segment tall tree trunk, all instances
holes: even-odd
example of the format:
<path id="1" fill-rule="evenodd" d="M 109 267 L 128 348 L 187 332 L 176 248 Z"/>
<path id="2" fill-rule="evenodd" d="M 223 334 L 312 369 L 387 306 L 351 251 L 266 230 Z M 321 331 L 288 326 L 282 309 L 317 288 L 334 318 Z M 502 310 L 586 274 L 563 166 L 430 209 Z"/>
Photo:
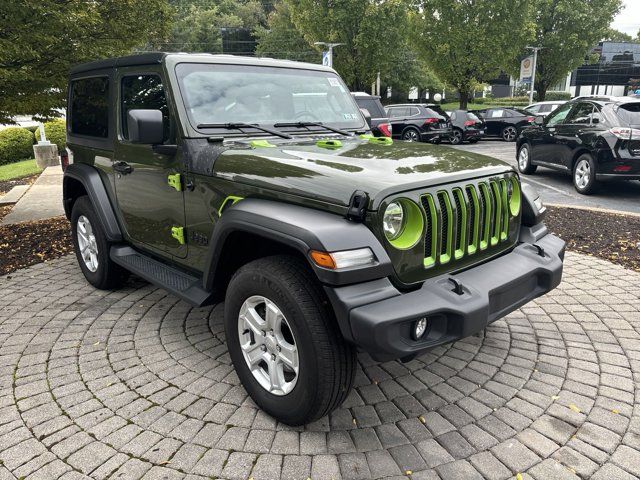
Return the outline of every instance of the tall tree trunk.
<path id="1" fill-rule="evenodd" d="M 466 89 L 460 89 L 458 90 L 459 96 L 459 101 L 460 109 L 465 110 L 467 109 L 467 107 L 469 99 L 469 91 Z"/>
<path id="2" fill-rule="evenodd" d="M 547 82 L 543 81 L 536 81 L 535 90 L 536 95 L 537 93 L 537 100 L 538 102 L 545 101 L 546 93 L 548 89 L 548 87 Z"/>

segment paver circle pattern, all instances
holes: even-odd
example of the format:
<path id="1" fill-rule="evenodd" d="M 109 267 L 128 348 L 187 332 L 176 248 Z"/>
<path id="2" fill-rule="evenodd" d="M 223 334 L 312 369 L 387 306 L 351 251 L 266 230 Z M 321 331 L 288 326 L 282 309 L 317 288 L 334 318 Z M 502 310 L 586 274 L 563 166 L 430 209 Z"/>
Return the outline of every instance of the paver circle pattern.
<path id="1" fill-rule="evenodd" d="M 0 478 L 226 478 L 230 479 L 323 478 L 508 478 L 520 473 L 524 479 L 572 478 L 619 479 L 640 478 L 640 275 L 603 261 L 569 252 L 561 287 L 488 327 L 482 334 L 436 349 L 408 363 L 377 363 L 361 353 L 354 390 L 342 407 L 327 417 L 299 429 L 280 424 L 257 408 L 239 383 L 226 349 L 221 306 L 195 309 L 157 288 L 133 278 L 122 291 L 96 291 L 85 282 L 72 255 L 0 278 Z"/>

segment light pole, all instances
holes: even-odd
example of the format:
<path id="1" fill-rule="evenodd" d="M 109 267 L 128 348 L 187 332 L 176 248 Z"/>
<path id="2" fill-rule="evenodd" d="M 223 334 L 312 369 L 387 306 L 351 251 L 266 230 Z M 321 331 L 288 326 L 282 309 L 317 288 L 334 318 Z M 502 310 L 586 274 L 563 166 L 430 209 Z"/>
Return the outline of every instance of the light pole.
<path id="1" fill-rule="evenodd" d="M 531 85 L 529 97 L 529 103 L 531 104 L 533 103 L 533 99 L 535 84 L 537 64 L 537 59 L 538 51 L 542 49 L 542 47 L 534 47 L 528 46 L 525 48 L 533 50 L 534 54 L 533 55 L 533 63 L 532 70 Z"/>
<path id="2" fill-rule="evenodd" d="M 314 45 L 319 45 L 326 46 L 328 49 L 326 64 L 323 56 L 323 65 L 330 66 L 328 67 L 333 67 L 333 48 L 337 46 L 344 45 L 344 43 L 339 43 L 319 42 L 314 42 Z"/>

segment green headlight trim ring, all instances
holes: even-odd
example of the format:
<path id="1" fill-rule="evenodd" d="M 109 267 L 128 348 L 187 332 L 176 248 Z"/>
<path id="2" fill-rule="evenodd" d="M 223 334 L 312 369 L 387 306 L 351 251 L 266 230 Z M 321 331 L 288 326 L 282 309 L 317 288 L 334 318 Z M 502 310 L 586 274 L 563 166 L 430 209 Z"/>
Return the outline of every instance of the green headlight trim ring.
<path id="1" fill-rule="evenodd" d="M 368 143 L 372 144 L 381 145 L 392 145 L 393 143 L 393 139 L 388 137 L 372 137 L 368 139 Z"/>
<path id="2" fill-rule="evenodd" d="M 316 146 L 327 149 L 338 149 L 342 147 L 342 142 L 339 140 L 319 140 L 316 142 Z"/>
<path id="3" fill-rule="evenodd" d="M 511 196 L 509 200 L 509 205 L 511 216 L 516 217 L 520 213 L 521 205 L 521 190 L 520 183 L 517 178 L 518 177 L 513 176 L 510 180 L 512 187 L 512 192 Z"/>
<path id="4" fill-rule="evenodd" d="M 424 229 L 424 220 L 422 211 L 416 203 L 408 199 L 401 198 L 392 200 L 401 205 L 404 210 L 404 214 L 405 222 L 401 233 L 396 239 L 392 240 L 387 239 L 392 246 L 400 250 L 407 250 L 414 247 L 418 243 L 422 237 Z"/>

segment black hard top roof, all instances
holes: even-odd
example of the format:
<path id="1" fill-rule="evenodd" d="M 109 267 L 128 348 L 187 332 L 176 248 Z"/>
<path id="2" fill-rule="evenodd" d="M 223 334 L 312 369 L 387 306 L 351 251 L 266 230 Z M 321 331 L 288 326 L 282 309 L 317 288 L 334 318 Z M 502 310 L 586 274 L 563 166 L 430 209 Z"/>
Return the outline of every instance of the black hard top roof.
<path id="1" fill-rule="evenodd" d="M 77 65 L 70 69 L 70 74 L 74 74 L 104 69 L 128 66 L 143 65 L 158 64 L 162 62 L 167 53 L 163 52 L 147 52 L 128 56 L 118 57 L 94 61 Z"/>

